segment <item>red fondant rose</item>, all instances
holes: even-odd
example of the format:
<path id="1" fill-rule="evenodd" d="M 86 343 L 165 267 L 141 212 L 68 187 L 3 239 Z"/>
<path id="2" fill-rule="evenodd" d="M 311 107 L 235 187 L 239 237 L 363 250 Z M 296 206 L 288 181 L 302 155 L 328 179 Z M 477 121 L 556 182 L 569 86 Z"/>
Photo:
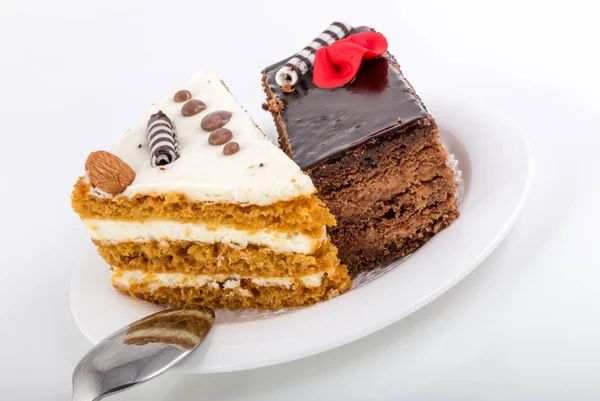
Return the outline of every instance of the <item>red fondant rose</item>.
<path id="1" fill-rule="evenodd" d="M 333 88 L 340 87 L 352 81 L 359 69 L 362 61 L 379 57 L 387 50 L 387 40 L 383 35 L 373 32 L 362 32 L 364 33 L 355 34 L 335 42 L 329 46 L 318 49 L 315 57 L 313 75 L 313 81 L 316 86 L 322 88 Z"/>

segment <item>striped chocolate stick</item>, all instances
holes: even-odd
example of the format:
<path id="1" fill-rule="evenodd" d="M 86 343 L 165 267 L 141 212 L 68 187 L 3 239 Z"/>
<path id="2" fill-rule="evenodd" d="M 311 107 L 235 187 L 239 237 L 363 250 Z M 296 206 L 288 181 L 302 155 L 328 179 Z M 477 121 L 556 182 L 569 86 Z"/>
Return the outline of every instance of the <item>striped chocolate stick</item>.
<path id="1" fill-rule="evenodd" d="M 171 121 L 161 110 L 150 117 L 147 127 L 147 135 L 152 167 L 163 166 L 175 161 L 180 155 L 175 132 L 174 127 Z"/>
<path id="2" fill-rule="evenodd" d="M 280 86 L 289 85 L 293 86 L 312 66 L 314 61 L 317 50 L 345 37 L 353 27 L 348 24 L 340 22 L 334 22 L 308 45 L 288 61 L 284 66 L 280 68 L 276 75 L 276 81 Z"/>

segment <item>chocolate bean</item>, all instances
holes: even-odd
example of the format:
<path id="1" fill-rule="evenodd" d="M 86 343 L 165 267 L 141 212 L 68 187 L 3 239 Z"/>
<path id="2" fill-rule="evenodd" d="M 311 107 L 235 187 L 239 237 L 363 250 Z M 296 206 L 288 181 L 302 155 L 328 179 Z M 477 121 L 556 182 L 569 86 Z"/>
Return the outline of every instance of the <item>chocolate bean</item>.
<path id="1" fill-rule="evenodd" d="M 226 128 L 219 128 L 210 133 L 208 140 L 209 144 L 217 146 L 218 145 L 222 145 L 230 141 L 233 137 L 232 131 Z"/>
<path id="2" fill-rule="evenodd" d="M 174 100 L 176 103 L 180 103 L 188 100 L 192 98 L 191 92 L 187 90 L 180 90 L 174 94 Z"/>
<path id="3" fill-rule="evenodd" d="M 228 123 L 232 115 L 233 114 L 227 111 L 220 110 L 218 111 L 212 112 L 207 115 L 202 119 L 201 124 L 202 129 L 209 132 L 222 127 L 227 123 Z"/>
<path id="4" fill-rule="evenodd" d="M 181 111 L 183 116 L 187 116 L 186 117 L 195 115 L 199 113 L 207 108 L 206 104 L 200 100 L 196 99 L 191 99 L 186 102 L 182 107 Z"/>
<path id="5" fill-rule="evenodd" d="M 223 147 L 223 151 L 224 155 L 228 156 L 237 153 L 240 149 L 240 147 L 238 143 L 236 142 L 229 142 Z"/>

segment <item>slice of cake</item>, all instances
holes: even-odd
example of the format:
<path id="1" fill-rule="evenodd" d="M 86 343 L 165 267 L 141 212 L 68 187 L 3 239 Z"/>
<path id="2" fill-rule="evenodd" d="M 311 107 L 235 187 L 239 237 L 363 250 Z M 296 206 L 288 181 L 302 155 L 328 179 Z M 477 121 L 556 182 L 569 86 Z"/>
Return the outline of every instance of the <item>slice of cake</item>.
<path id="1" fill-rule="evenodd" d="M 265 107 L 271 112 L 278 130 L 280 145 L 311 177 L 319 192 L 319 197 L 325 201 L 337 220 L 337 225 L 329 230 L 333 243 L 338 247 L 342 262 L 348 265 L 351 273 L 367 270 L 405 255 L 414 250 L 458 217 L 455 183 L 452 170 L 447 166 L 448 155 L 440 143 L 436 123 L 401 71 L 395 59 L 386 50 L 388 41 L 368 27 L 348 29 L 346 38 L 318 51 L 313 70 L 297 62 L 297 56 L 267 67 L 263 72 L 262 83 L 267 96 Z M 307 60 L 307 49 L 314 52 L 320 42 L 316 39 L 299 54 Z M 339 39 L 347 33 L 337 31 L 335 39 Z"/>
<path id="2" fill-rule="evenodd" d="M 348 289 L 351 283 L 345 267 L 340 265 L 336 250 L 326 234 L 326 225 L 334 225 L 336 221 L 319 199 L 309 177 L 264 135 L 219 79 L 207 73 L 199 73 L 181 88 L 154 105 L 145 117 L 125 135 L 109 152 L 99 151 L 91 153 L 85 165 L 86 175 L 77 181 L 72 196 L 72 206 L 89 229 L 100 254 L 112 268 L 112 285 L 119 291 L 157 303 L 180 307 L 275 308 L 307 305 L 336 296 Z"/>

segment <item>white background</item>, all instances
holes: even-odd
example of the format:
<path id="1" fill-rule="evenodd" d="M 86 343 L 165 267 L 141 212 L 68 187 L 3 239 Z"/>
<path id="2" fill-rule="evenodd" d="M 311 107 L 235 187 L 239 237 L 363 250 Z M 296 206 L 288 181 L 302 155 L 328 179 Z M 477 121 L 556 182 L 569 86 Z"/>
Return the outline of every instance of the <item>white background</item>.
<path id="1" fill-rule="evenodd" d="M 0 114 L 2 121 L 0 156 L 0 253 L 0 400 L 70 400 L 70 378 L 73 367 L 90 346 L 77 329 L 69 311 L 68 290 L 71 271 L 94 251 L 87 233 L 70 208 L 69 193 L 90 150 L 106 148 L 145 111 L 149 103 L 199 69 L 212 70 L 224 78 L 240 102 L 258 119 L 262 117 L 259 70 L 301 48 L 334 19 L 373 26 L 387 36 L 391 49 L 416 89 L 441 87 L 485 99 L 511 114 L 525 129 L 534 154 L 536 175 L 529 200 L 512 233 L 478 269 L 445 295 L 397 324 L 354 343 L 307 359 L 254 371 L 196 376 L 169 373 L 154 381 L 113 398 L 117 400 L 507 400 L 590 400 L 600 398 L 600 265 L 597 240 L 600 236 L 599 199 L 600 112 L 599 15 L 592 1 L 402 1 L 278 2 L 224 1 L 0 1 Z"/>

